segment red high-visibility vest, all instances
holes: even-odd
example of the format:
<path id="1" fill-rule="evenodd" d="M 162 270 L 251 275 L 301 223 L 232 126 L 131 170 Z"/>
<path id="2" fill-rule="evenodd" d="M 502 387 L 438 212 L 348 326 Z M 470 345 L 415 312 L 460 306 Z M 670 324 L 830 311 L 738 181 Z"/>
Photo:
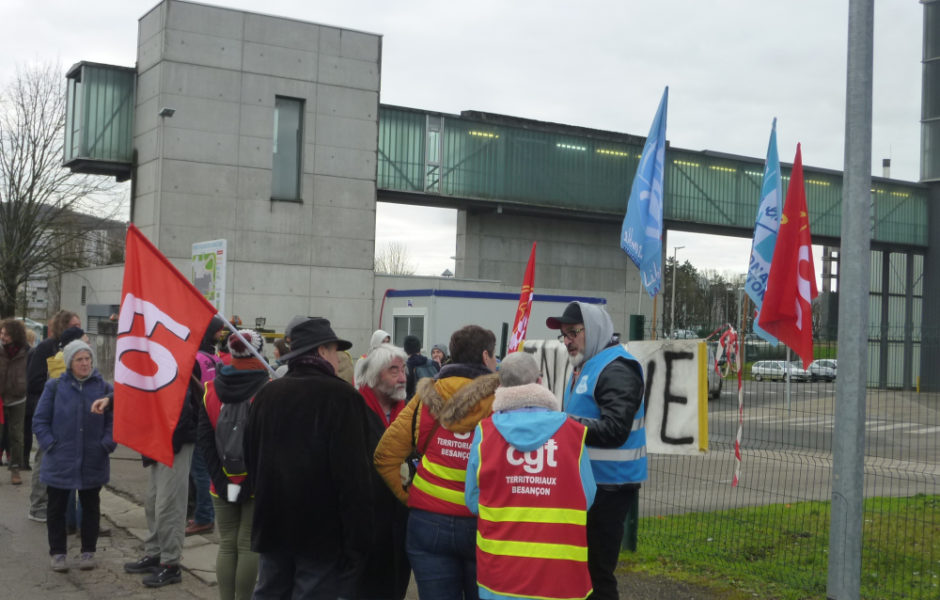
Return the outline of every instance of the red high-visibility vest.
<path id="1" fill-rule="evenodd" d="M 587 499 L 582 485 L 580 463 L 587 428 L 569 418 L 540 449 L 522 453 L 506 441 L 492 422 L 492 417 L 480 422 L 482 436 L 479 448 L 479 469 L 476 475 L 479 488 L 479 509 L 476 556 L 478 585 L 498 594 L 549 599 L 583 599 L 591 593 L 592 585 L 587 564 Z"/>
<path id="2" fill-rule="evenodd" d="M 423 448 L 433 429 L 433 437 L 427 445 L 427 449 L 418 466 L 409 493 L 408 506 L 435 513 L 467 517 L 473 516 L 467 507 L 464 496 L 466 473 L 473 433 L 472 431 L 464 434 L 454 433 L 441 427 L 433 428 L 435 419 L 422 402 L 417 448 Z"/>

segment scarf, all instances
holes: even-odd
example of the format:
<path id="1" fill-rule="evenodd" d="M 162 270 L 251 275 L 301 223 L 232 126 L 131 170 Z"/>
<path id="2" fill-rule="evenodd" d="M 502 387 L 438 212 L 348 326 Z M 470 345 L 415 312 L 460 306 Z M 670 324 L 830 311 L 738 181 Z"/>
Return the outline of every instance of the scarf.
<path id="1" fill-rule="evenodd" d="M 405 400 L 391 402 L 392 403 L 390 416 L 387 416 L 373 389 L 364 385 L 357 389 L 364 399 L 367 407 L 379 416 L 383 423 L 384 428 L 388 428 L 391 422 L 395 419 L 405 406 Z"/>
<path id="2" fill-rule="evenodd" d="M 254 357 L 241 358 L 239 357 L 233 357 L 232 362 L 232 368 L 239 370 L 258 370 L 267 371 L 267 365 L 262 361 Z"/>

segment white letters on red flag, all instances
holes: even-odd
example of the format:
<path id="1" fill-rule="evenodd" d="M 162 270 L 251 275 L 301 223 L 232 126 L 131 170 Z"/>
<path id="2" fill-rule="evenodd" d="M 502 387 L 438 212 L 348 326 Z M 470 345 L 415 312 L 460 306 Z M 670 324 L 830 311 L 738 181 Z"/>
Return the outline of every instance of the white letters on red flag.
<path id="1" fill-rule="evenodd" d="M 126 236 L 126 257 L 115 362 L 114 440 L 170 467 L 173 463 L 172 434 L 180 416 L 197 351 L 210 321 L 217 311 L 204 297 L 132 223 Z"/>
<path id="2" fill-rule="evenodd" d="M 511 353 L 522 349 L 526 335 L 527 327 L 531 310 L 532 303 L 534 292 L 534 275 L 536 247 L 536 242 L 533 242 L 532 248 L 525 273 L 518 307 L 513 327 L 512 334 L 509 341 L 507 353 Z"/>
<path id="3" fill-rule="evenodd" d="M 769 274 L 767 287 L 759 317 L 759 326 L 784 343 L 801 357 L 805 369 L 813 359 L 812 302 L 818 295 L 811 245 L 811 239 L 803 176 L 801 148 L 798 144 L 790 179 L 785 204 Z"/>

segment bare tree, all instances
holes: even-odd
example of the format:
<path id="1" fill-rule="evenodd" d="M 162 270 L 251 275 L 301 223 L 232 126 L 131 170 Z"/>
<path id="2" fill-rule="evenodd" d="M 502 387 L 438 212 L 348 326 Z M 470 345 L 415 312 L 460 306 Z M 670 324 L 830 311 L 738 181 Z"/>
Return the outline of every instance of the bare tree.
<path id="1" fill-rule="evenodd" d="M 415 268 L 411 261 L 409 252 L 406 244 L 399 242 L 389 242 L 384 245 L 381 251 L 378 252 L 375 258 L 375 273 L 394 275 L 413 275 L 415 272 Z"/>
<path id="2" fill-rule="evenodd" d="M 108 218 L 117 213 L 116 184 L 104 176 L 72 175 L 63 165 L 66 101 L 61 67 L 55 63 L 18 68 L 16 77 L 0 92 L 0 315 L 14 314 L 18 292 L 32 273 L 54 273 L 89 264 L 89 253 L 99 232 L 96 223 L 106 224 Z"/>

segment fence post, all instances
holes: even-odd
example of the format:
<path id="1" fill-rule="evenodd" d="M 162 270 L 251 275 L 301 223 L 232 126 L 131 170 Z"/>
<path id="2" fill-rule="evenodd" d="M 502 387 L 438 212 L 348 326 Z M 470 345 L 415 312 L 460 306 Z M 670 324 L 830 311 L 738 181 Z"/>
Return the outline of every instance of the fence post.
<path id="1" fill-rule="evenodd" d="M 629 490 L 627 507 L 628 505 L 628 509 L 624 524 L 624 532 L 620 549 L 635 552 L 637 547 L 639 509 L 638 511 L 639 487 L 636 487 Z"/>

